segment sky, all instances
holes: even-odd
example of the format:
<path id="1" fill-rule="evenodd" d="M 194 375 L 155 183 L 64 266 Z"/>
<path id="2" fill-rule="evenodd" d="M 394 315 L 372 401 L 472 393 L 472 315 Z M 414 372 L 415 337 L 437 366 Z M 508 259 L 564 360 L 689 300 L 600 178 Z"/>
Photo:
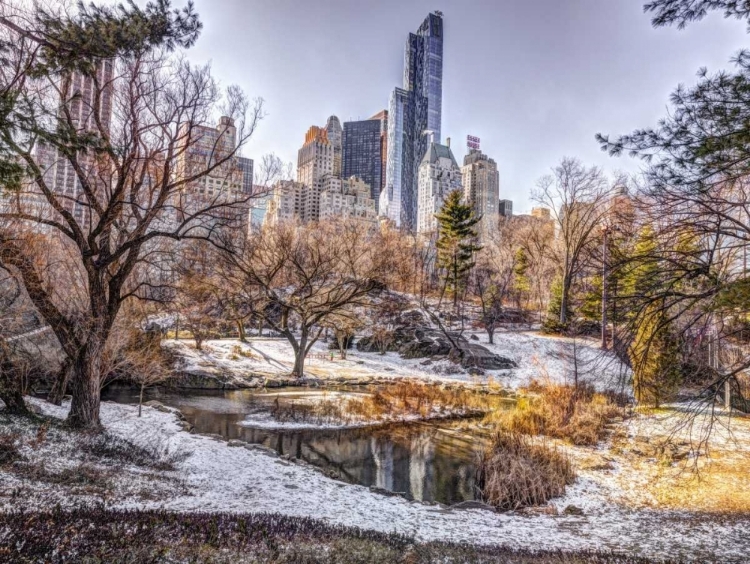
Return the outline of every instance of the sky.
<path id="1" fill-rule="evenodd" d="M 263 97 L 267 114 L 242 154 L 257 160 L 270 151 L 293 164 L 310 125 L 324 125 L 329 115 L 336 115 L 343 121 L 365 119 L 387 107 L 391 91 L 402 82 L 404 45 L 409 32 L 415 31 L 430 10 L 442 10 L 444 17 L 443 138 L 452 137 L 451 147 L 460 165 L 464 155 L 466 135 L 480 136 L 483 151 L 498 162 L 501 198 L 513 200 L 516 214 L 531 209 L 530 192 L 563 156 L 579 157 L 585 164 L 600 166 L 609 172 L 635 172 L 643 165 L 628 157 L 613 158 L 601 151 L 594 137 L 598 132 L 616 135 L 655 124 L 667 112 L 669 95 L 679 83 L 694 84 L 700 67 L 714 71 L 730 67 L 731 56 L 750 43 L 743 22 L 723 19 L 718 12 L 684 29 L 652 27 L 640 0 L 284 0 L 194 0 L 205 27 L 197 44 L 187 54 L 194 63 L 211 62 L 214 75 L 226 86 L 237 83 L 250 97 Z"/>

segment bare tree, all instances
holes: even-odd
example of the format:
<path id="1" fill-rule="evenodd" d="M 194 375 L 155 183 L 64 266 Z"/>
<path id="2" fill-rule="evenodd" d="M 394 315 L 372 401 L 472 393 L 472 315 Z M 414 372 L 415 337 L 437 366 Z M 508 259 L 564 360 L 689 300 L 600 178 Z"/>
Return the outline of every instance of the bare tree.
<path id="1" fill-rule="evenodd" d="M 562 284 L 562 296 L 559 320 L 561 325 L 567 325 L 571 288 L 575 278 L 581 271 L 588 248 L 593 244 L 598 233 L 598 227 L 608 210 L 607 203 L 611 195 L 611 188 L 602 171 L 596 167 L 586 167 L 576 159 L 564 158 L 558 166 L 553 169 L 553 175 L 541 178 L 533 197 L 538 203 L 549 208 L 556 225 L 559 244 L 558 261 Z"/>
<path id="2" fill-rule="evenodd" d="M 7 163 L 19 163 L 30 182 L 20 186 L 21 194 L 0 212 L 0 221 L 22 221 L 28 228 L 48 232 L 76 262 L 86 306 L 71 315 L 49 290 L 51 284 L 30 253 L 6 230 L 0 230 L 0 264 L 18 275 L 33 303 L 54 332 L 70 361 L 70 391 L 73 399 L 67 422 L 76 427 L 99 428 L 99 395 L 106 344 L 123 304 L 130 298 L 154 299 L 166 284 L 164 273 L 176 251 L 172 243 L 192 239 L 212 241 L 221 231 L 235 229 L 247 216 L 248 193 L 219 188 L 204 181 L 208 176 L 221 177 L 225 187 L 236 185 L 238 152 L 262 116 L 262 101 L 251 104 L 237 87 L 229 87 L 223 97 L 208 67 L 196 67 L 169 51 L 192 45 L 201 27 L 190 5 L 182 14 L 170 11 L 168 1 L 140 9 L 133 4 L 115 9 L 81 5 L 76 15 L 44 13 L 5 3 L 0 6 L 0 33 L 18 72 L 4 75 L 0 89 L 11 103 L 0 131 L 0 141 Z M 75 180 L 71 191 L 54 184 L 52 170 L 68 169 Z M 213 124 L 218 112 L 228 117 L 217 130 Z"/>
<path id="3" fill-rule="evenodd" d="M 383 263 L 377 242 L 378 232 L 366 224 L 353 220 L 339 220 L 308 225 L 302 225 L 292 222 L 264 229 L 246 242 L 241 252 L 228 251 L 225 255 L 225 276 L 239 287 L 259 289 L 268 307 L 258 307 L 258 312 L 273 329 L 288 339 L 294 351 L 295 362 L 292 374 L 299 378 L 303 377 L 305 359 L 311 348 L 320 337 L 329 318 L 368 304 L 370 296 L 382 288 Z"/>

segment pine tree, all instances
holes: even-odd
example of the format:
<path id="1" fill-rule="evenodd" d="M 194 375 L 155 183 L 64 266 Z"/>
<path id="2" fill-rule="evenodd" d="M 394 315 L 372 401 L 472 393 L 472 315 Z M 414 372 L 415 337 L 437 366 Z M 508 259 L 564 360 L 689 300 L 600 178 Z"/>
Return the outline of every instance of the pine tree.
<path id="1" fill-rule="evenodd" d="M 560 321 L 560 314 L 562 307 L 562 301 L 563 285 L 561 275 L 554 278 L 550 287 L 550 297 L 548 307 L 548 313 L 543 325 L 544 332 L 549 333 L 565 333 L 568 328 L 567 323 L 563 324 Z M 572 313 L 568 307 L 566 314 L 566 319 L 570 319 Z"/>
<path id="2" fill-rule="evenodd" d="M 672 396 L 681 382 L 681 375 L 679 341 L 671 325 L 665 318 L 666 312 L 655 306 L 649 306 L 641 316 L 634 339 L 629 351 L 633 373 L 633 385 L 635 396 L 639 403 L 645 403 L 657 407 Z"/>
<path id="3" fill-rule="evenodd" d="M 437 242 L 438 256 L 438 267 L 442 269 L 446 288 L 453 293 L 454 308 L 457 307 L 459 294 L 465 288 L 468 276 L 475 263 L 473 259 L 475 253 L 482 248 L 476 244 L 477 233 L 474 228 L 481 218 L 476 216 L 471 205 L 462 203 L 462 193 L 457 190 L 451 192 L 447 197 L 440 212 L 434 216 L 438 219 L 438 238 Z"/>

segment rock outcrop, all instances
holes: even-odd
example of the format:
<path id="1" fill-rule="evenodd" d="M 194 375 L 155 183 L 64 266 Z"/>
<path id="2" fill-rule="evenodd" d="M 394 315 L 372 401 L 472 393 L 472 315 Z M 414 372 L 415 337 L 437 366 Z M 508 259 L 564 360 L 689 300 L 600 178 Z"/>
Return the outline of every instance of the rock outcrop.
<path id="1" fill-rule="evenodd" d="M 396 320 L 392 334 L 392 339 L 388 346 L 387 351 L 398 352 L 404 359 L 432 358 L 438 356 L 447 356 L 465 368 L 477 368 L 485 370 L 502 370 L 516 368 L 516 363 L 510 359 L 494 354 L 484 346 L 471 342 L 457 333 L 450 333 L 446 334 L 432 326 L 424 314 L 417 310 L 411 310 L 404 313 Z M 378 348 L 372 337 L 363 337 L 355 345 L 360 352 L 377 352 Z M 451 341 L 457 344 L 457 351 Z"/>

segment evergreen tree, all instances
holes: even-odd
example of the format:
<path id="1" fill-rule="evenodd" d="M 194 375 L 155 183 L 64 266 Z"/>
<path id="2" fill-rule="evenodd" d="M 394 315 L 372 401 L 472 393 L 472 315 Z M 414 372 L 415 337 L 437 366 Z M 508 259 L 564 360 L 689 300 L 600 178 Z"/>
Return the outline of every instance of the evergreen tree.
<path id="1" fill-rule="evenodd" d="M 567 330 L 568 326 L 567 322 L 564 324 L 560 322 L 560 315 L 562 307 L 563 284 L 562 277 L 558 275 L 554 278 L 550 287 L 550 294 L 547 317 L 543 324 L 543 330 L 548 333 L 563 333 Z M 568 307 L 565 314 L 566 319 L 570 319 L 572 313 Z"/>
<path id="2" fill-rule="evenodd" d="M 519 247 L 516 252 L 515 258 L 514 275 L 514 289 L 517 294 L 519 308 L 521 304 L 521 301 L 528 302 L 529 296 L 531 289 L 531 281 L 528 273 L 530 266 L 530 261 L 524 247 Z"/>
<path id="3" fill-rule="evenodd" d="M 459 294 L 465 288 L 468 276 L 475 263 L 473 258 L 475 253 L 482 248 L 476 244 L 477 234 L 474 227 L 482 218 L 476 216 L 471 205 L 462 203 L 462 193 L 457 190 L 449 193 L 440 212 L 434 216 L 438 219 L 438 238 L 437 242 L 438 256 L 438 266 L 443 272 L 445 286 L 453 295 L 454 307 L 457 307 Z"/>
<path id="4" fill-rule="evenodd" d="M 658 407 L 672 396 L 681 382 L 681 374 L 679 341 L 672 327 L 672 323 L 667 320 L 667 312 L 653 304 L 645 309 L 639 320 L 634 340 L 629 349 L 629 354 L 633 371 L 633 386 L 636 399 L 640 402 Z"/>

